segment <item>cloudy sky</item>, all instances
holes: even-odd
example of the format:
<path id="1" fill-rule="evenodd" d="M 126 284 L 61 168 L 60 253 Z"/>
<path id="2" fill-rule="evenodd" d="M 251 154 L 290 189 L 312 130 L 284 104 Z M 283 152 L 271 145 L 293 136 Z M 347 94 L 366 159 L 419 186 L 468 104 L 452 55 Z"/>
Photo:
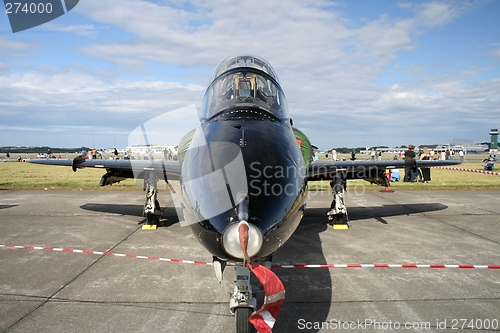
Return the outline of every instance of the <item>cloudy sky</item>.
<path id="1" fill-rule="evenodd" d="M 319 148 L 446 143 L 456 138 L 487 142 L 489 130 L 500 126 L 500 1 L 361 1 L 291 0 L 283 1 L 171 0 L 81 0 L 72 11 L 44 25 L 13 34 L 7 15 L 0 12 L 0 145 L 70 147 L 91 146 L 98 148 L 125 147 L 130 133 L 144 122 L 168 112 L 191 105 L 200 108 L 204 92 L 215 67 L 228 56 L 246 53 L 258 55 L 269 61 L 277 72 L 286 95 L 294 124 L 305 132 Z M 169 144 L 176 144 L 183 132 L 197 123 L 181 117 L 174 117 L 163 126 Z"/>

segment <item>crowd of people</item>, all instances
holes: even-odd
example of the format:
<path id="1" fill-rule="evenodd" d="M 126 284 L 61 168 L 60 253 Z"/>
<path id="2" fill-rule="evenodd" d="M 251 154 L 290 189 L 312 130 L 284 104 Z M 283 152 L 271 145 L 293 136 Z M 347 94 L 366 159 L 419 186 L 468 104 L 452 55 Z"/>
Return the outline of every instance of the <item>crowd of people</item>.
<path id="1" fill-rule="evenodd" d="M 452 149 L 449 149 L 438 151 L 424 147 L 424 148 L 419 150 L 417 155 L 422 155 L 424 149 L 427 149 L 428 160 L 454 160 L 458 154 L 458 156 L 463 164 L 465 161 L 465 151 L 461 150 L 456 151 Z M 405 152 L 401 151 L 394 156 L 393 160 L 404 160 Z"/>
<path id="2" fill-rule="evenodd" d="M 465 152 L 462 150 L 444 149 L 446 150 L 435 150 L 425 147 L 416 151 L 414 145 L 410 144 L 406 151 L 400 151 L 393 156 L 393 160 L 407 161 L 408 162 L 420 160 L 453 160 L 458 156 L 463 164 L 465 161 Z M 431 172 L 430 168 L 417 168 L 416 163 L 408 163 L 403 179 L 404 182 L 409 182 L 420 181 L 426 184 L 430 183 L 431 179 Z M 369 160 L 374 161 L 382 161 L 382 151 L 380 150 L 372 149 L 369 154 Z M 346 160 L 345 158 L 339 159 L 336 149 L 331 149 L 333 150 L 325 152 L 325 158 L 335 161 L 340 160 Z M 350 156 L 350 160 L 356 160 L 356 150 L 352 149 Z M 314 159 L 318 159 L 317 153 Z M 490 161 L 494 158 L 490 156 Z"/>
<path id="3" fill-rule="evenodd" d="M 150 158 L 150 156 L 152 153 L 151 151 L 147 151 L 144 155 L 137 154 L 133 154 L 130 151 L 120 152 L 115 147 L 111 152 L 111 156 L 107 157 L 104 156 L 104 152 L 99 150 L 94 149 L 87 151 L 82 149 L 81 156 L 86 159 L 102 159 L 104 158 L 115 159 L 117 160 L 122 158 L 125 160 Z M 163 158 L 166 160 L 177 160 L 177 151 L 169 148 L 165 148 L 162 152 Z"/>
<path id="4" fill-rule="evenodd" d="M 431 160 L 431 156 L 428 148 L 424 147 L 418 156 L 415 152 L 415 146 L 411 144 L 407 147 L 409 149 L 404 152 L 404 159 L 407 163 L 405 167 L 405 172 L 403 180 L 405 182 L 413 182 L 417 180 L 417 179 L 426 184 L 429 184 L 431 180 L 430 171 L 430 167 L 424 167 L 418 168 L 416 163 L 417 157 L 419 161 L 420 160 Z M 411 162 L 416 161 L 413 163 Z"/>

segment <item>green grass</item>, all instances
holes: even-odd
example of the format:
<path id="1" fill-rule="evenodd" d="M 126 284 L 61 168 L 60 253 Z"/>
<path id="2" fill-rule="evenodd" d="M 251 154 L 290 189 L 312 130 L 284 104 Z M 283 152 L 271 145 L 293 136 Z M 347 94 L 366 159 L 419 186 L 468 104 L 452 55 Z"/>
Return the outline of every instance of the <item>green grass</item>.
<path id="1" fill-rule="evenodd" d="M 471 190 L 500 190 L 500 176 L 474 173 L 470 172 L 450 170 L 435 168 L 431 168 L 431 180 L 430 184 L 397 182 L 393 183 L 393 189 L 437 189 L 460 190 L 470 189 Z M 467 163 L 456 167 L 475 170 L 483 170 L 483 165 L 480 163 Z"/>
<path id="2" fill-rule="evenodd" d="M 104 190 L 142 190 L 142 180 L 137 183 L 133 178 L 108 186 L 102 187 L 98 186 L 100 178 L 106 171 L 92 168 L 79 169 L 75 174 L 70 167 L 39 165 L 15 162 L 0 163 L 0 190 L 65 190 L 69 189 L 76 190 L 88 190 L 98 188 Z M 431 184 L 395 182 L 391 183 L 393 190 L 427 190 L 431 189 L 450 190 L 500 190 L 500 176 L 489 175 L 458 171 L 438 169 L 432 168 L 431 173 Z M 362 180 L 352 180 L 347 183 L 350 190 L 374 190 L 381 190 L 382 188 Z M 329 181 L 319 181 L 309 183 L 309 190 L 330 190 Z M 457 167 L 482 170 L 482 163 L 466 163 Z"/>
<path id="3" fill-rule="evenodd" d="M 431 180 L 430 184 L 416 183 L 406 183 L 402 181 L 404 169 L 400 169 L 401 180 L 398 182 L 391 182 L 391 188 L 394 190 L 480 190 L 500 190 L 500 176 L 473 173 L 469 172 L 431 168 Z M 369 183 L 363 180 L 350 180 L 348 183 L 348 190 L 361 190 L 361 186 L 366 190 L 381 190 L 382 187 Z M 311 182 L 309 186 L 309 190 L 330 190 L 329 181 L 322 181 L 318 182 Z M 483 170 L 483 163 L 467 163 L 454 167 L 476 170 Z"/>
<path id="4" fill-rule="evenodd" d="M 4 163 L 0 163 L 0 190 L 38 190 L 51 189 L 55 190 L 70 189 L 78 189 L 86 190 L 100 188 L 107 188 L 113 190 L 136 190 L 141 188 L 136 185 L 135 179 L 128 179 L 119 183 L 114 184 L 111 186 L 99 187 L 99 181 L 105 171 L 101 169 L 86 168 L 77 170 L 76 174 L 70 167 L 41 165 L 19 162 L 8 162 Z"/>

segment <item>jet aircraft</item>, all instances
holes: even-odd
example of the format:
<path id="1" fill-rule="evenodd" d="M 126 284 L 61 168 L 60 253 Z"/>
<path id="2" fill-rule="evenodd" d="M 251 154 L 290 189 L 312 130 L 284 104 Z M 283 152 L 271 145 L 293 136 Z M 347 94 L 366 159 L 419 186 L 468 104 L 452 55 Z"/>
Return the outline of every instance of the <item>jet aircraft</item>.
<path id="1" fill-rule="evenodd" d="M 102 168 L 106 170 L 100 181 L 101 187 L 129 178 L 144 179 L 146 198 L 144 209 L 148 226 L 158 224 L 162 214 L 157 198 L 157 185 L 160 180 L 166 181 L 175 195 L 174 200 L 181 223 L 189 226 L 200 243 L 213 257 L 215 273 L 220 281 L 227 263 L 236 266 L 237 281 L 230 299 L 230 310 L 236 317 L 236 329 L 238 333 L 250 331 L 249 317 L 256 308 L 256 300 L 250 287 L 250 271 L 254 262 L 265 262 L 269 267 L 273 255 L 291 236 L 297 228 L 304 213 L 308 181 L 331 180 L 333 199 L 328 215 L 329 223 L 335 225 L 346 225 L 348 220 L 347 209 L 344 200 L 347 179 L 362 179 L 385 186 L 391 186 L 384 172 L 389 168 L 412 168 L 460 164 L 453 161 L 314 161 L 314 147 L 305 134 L 294 126 L 289 114 L 285 96 L 275 72 L 268 62 L 259 57 L 243 55 L 228 58 L 217 67 L 205 94 L 198 127 L 185 135 L 179 144 L 178 161 L 156 160 L 87 160 L 81 157 L 70 160 L 31 160 L 32 163 L 71 166 L 74 170 L 87 167 Z M 178 194 L 170 184 L 169 180 L 180 180 L 180 190 Z"/>

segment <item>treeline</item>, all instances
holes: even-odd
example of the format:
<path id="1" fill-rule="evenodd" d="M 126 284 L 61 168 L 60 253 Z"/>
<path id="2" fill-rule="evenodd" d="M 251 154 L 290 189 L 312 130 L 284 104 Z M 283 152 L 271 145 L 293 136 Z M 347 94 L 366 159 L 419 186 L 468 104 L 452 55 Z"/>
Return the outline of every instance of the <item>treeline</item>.
<path id="1" fill-rule="evenodd" d="M 8 152 L 11 154 L 15 154 L 36 153 L 42 153 L 46 154 L 50 148 L 52 153 L 69 153 L 80 152 L 83 150 L 87 150 L 91 149 L 87 147 L 71 148 L 54 148 L 46 146 L 34 147 L 9 147 L 3 146 L 5 147 L 0 147 L 0 153 L 4 154 Z"/>

